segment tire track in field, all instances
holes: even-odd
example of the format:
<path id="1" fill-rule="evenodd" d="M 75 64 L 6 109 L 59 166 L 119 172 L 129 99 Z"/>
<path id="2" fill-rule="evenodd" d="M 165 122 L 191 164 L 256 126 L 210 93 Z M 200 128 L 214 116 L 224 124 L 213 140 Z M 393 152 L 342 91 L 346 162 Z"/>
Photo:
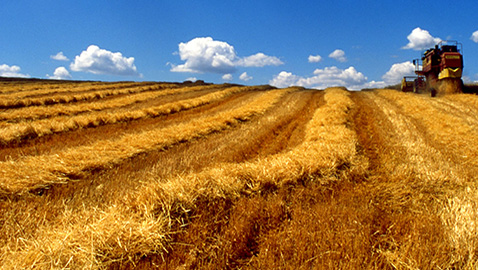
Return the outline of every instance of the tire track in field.
<path id="1" fill-rule="evenodd" d="M 185 121 L 185 119 L 203 116 L 210 115 L 233 108 L 248 100 L 252 99 L 261 92 L 243 92 L 231 96 L 225 99 L 195 108 L 153 118 L 144 118 L 128 122 L 122 122 L 94 127 L 92 128 L 86 128 L 34 138 L 23 142 L 19 144 L 12 144 L 6 147 L 0 148 L 0 161 L 4 161 L 8 159 L 15 159 L 22 156 L 31 155 L 39 155 L 63 150 L 64 149 L 81 145 L 86 145 L 95 141 L 110 138 L 114 138 L 126 134 L 138 132 L 159 127 L 164 127 Z"/>
<path id="2" fill-rule="evenodd" d="M 391 137 L 393 137 L 392 133 L 394 130 L 392 123 L 388 120 L 387 116 L 383 113 L 365 93 L 352 93 L 351 97 L 357 105 L 356 108 L 356 114 L 354 126 L 358 139 L 362 154 L 368 158 L 369 160 L 371 174 L 375 174 L 381 169 L 382 161 L 388 159 L 383 156 L 394 152 L 389 142 Z"/>
<path id="3" fill-rule="evenodd" d="M 243 148 L 255 149 L 252 154 L 242 154 L 247 158 L 243 160 L 239 160 L 239 162 L 257 157 L 262 157 L 278 153 L 284 150 L 293 148 L 302 142 L 305 135 L 306 125 L 317 108 L 325 103 L 323 98 L 324 92 L 322 91 L 310 90 L 297 93 L 292 93 L 280 104 L 275 108 L 277 112 L 271 112 L 270 117 L 278 118 L 274 125 L 260 124 L 262 128 L 268 130 L 268 132 L 257 138 L 255 143 L 248 147 Z"/>

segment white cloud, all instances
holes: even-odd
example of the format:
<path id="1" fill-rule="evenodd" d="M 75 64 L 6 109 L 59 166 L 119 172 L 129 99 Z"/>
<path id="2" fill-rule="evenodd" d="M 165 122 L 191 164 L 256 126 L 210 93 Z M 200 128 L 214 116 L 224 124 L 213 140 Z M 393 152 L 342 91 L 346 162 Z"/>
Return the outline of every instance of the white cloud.
<path id="1" fill-rule="evenodd" d="M 252 79 L 253 79 L 253 77 L 248 75 L 247 72 L 243 72 L 239 77 L 239 79 L 243 80 L 244 81 L 248 81 Z"/>
<path id="2" fill-rule="evenodd" d="M 59 52 L 55 55 L 51 55 L 50 58 L 54 60 L 63 61 L 69 61 L 69 59 L 62 53 L 64 52 L 59 51 L 61 52 Z"/>
<path id="3" fill-rule="evenodd" d="M 327 67 L 323 69 L 316 69 L 311 77 L 301 77 L 288 72 L 283 71 L 274 77 L 269 83 L 270 84 L 277 87 L 285 87 L 294 85 L 309 88 L 322 89 L 333 86 L 344 86 L 352 90 L 361 89 L 367 82 L 367 78 L 360 72 L 359 72 L 352 66 L 344 70 L 338 68 L 334 66 L 332 67 Z"/>
<path id="4" fill-rule="evenodd" d="M 122 52 L 112 52 L 104 49 L 100 49 L 97 45 L 91 45 L 77 57 L 76 55 L 74 62 L 70 66 L 71 71 L 81 71 L 96 74 L 120 75 L 125 76 L 140 76 L 134 63 L 134 57 L 123 57 Z"/>
<path id="5" fill-rule="evenodd" d="M 232 74 L 224 74 L 222 77 L 223 80 L 227 81 L 231 81 L 233 78 Z"/>
<path id="6" fill-rule="evenodd" d="M 194 82 L 198 80 L 197 79 L 196 77 L 189 77 L 185 80 L 188 81 Z"/>
<path id="7" fill-rule="evenodd" d="M 236 52 L 232 46 L 225 42 L 219 41 L 215 41 L 210 37 L 200 38 L 196 38 L 186 43 L 179 43 L 179 54 L 181 60 L 186 61 L 184 64 L 172 67 L 171 71 L 176 72 L 192 72 L 196 73 L 209 72 L 224 74 L 230 73 L 235 70 L 234 62 L 237 58 Z"/>
<path id="8" fill-rule="evenodd" d="M 393 84 L 401 83 L 400 82 L 404 76 L 415 75 L 415 67 L 412 62 L 408 61 L 405 62 L 393 64 L 389 70 L 382 77 L 382 78 L 386 84 L 391 85 L 395 85 Z"/>
<path id="9" fill-rule="evenodd" d="M 262 53 L 257 53 L 257 54 L 246 57 L 243 58 L 238 60 L 236 64 L 239 66 L 250 67 L 261 67 L 273 65 L 274 66 L 282 65 L 283 63 L 279 58 L 272 56 L 268 56 Z"/>
<path id="10" fill-rule="evenodd" d="M 478 43 L 478 31 L 475 31 L 472 35 L 470 39 L 477 43 Z"/>
<path id="11" fill-rule="evenodd" d="M 429 32 L 426 30 L 422 30 L 421 28 L 417 27 L 406 37 L 409 41 L 409 43 L 405 46 L 401 48 L 404 49 L 423 50 L 434 46 L 441 41 L 441 40 L 442 39 L 431 36 Z"/>
<path id="12" fill-rule="evenodd" d="M 340 62 L 346 62 L 347 60 L 345 56 L 345 52 L 343 50 L 337 49 L 330 54 L 329 53 L 329 57 L 334 59 Z"/>
<path id="13" fill-rule="evenodd" d="M 387 86 L 387 84 L 383 81 L 370 81 L 372 82 L 368 82 L 364 84 L 361 88 L 361 89 L 370 88 L 383 88 Z"/>
<path id="14" fill-rule="evenodd" d="M 51 79 L 64 80 L 71 79 L 72 77 L 69 72 L 65 67 L 61 66 L 57 68 L 56 68 L 54 72 L 53 76 L 47 75 L 47 77 Z"/>
<path id="15" fill-rule="evenodd" d="M 319 55 L 314 55 L 316 56 L 310 55 L 309 54 L 308 61 L 310 63 L 316 63 L 321 61 L 322 59 L 323 58 Z"/>
<path id="16" fill-rule="evenodd" d="M 3 65 L 0 65 L 0 76 L 3 77 L 19 77 L 26 78 L 31 76 L 29 75 L 20 73 L 21 68 L 20 67 L 15 65 L 11 66 L 5 64 L 1 64 Z"/>
<path id="17" fill-rule="evenodd" d="M 284 63 L 276 57 L 272 56 L 268 56 L 263 53 L 259 53 L 249 56 L 241 58 L 237 56 L 234 47 L 226 42 L 213 40 L 211 37 L 200 37 L 192 39 L 188 42 L 179 44 L 179 55 L 181 60 L 186 62 L 184 64 L 178 65 L 172 65 L 171 71 L 176 72 L 208 73 L 229 74 L 235 71 L 237 66 L 250 67 L 262 67 L 272 65 L 280 65 Z"/>
<path id="18" fill-rule="evenodd" d="M 283 88 L 291 86 L 297 85 L 298 80 L 302 77 L 300 77 L 289 72 L 283 71 L 278 74 L 279 75 L 274 76 L 272 80 L 269 81 L 269 84 L 276 87 Z"/>

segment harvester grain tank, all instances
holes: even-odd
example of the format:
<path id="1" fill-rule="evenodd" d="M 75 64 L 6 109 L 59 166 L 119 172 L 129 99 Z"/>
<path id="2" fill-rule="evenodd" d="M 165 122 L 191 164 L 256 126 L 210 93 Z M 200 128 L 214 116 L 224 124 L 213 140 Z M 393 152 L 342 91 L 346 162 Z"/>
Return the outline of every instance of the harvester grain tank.
<path id="1" fill-rule="evenodd" d="M 420 59 L 413 60 L 415 67 L 415 74 L 418 76 L 407 76 L 403 78 L 401 87 L 402 91 L 419 93 L 428 92 L 433 96 L 454 93 L 461 93 L 463 87 L 462 76 L 463 66 L 462 45 L 456 41 L 442 41 L 436 45 L 436 46 L 425 51 Z"/>

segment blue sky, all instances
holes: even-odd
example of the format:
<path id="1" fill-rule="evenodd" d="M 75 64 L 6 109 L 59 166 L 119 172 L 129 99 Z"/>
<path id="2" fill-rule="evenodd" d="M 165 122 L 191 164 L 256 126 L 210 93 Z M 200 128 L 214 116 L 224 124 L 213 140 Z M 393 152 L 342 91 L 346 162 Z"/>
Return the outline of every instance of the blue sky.
<path id="1" fill-rule="evenodd" d="M 400 77 L 413 71 L 410 61 L 419 57 L 422 50 L 437 40 L 453 39 L 462 42 L 465 64 L 464 75 L 466 81 L 478 81 L 478 21 L 476 17 L 478 6 L 475 0 L 459 1 L 317 1 L 216 1 L 162 0 L 150 1 L 73 1 L 47 0 L 43 1 L 3 0 L 0 9 L 0 76 L 17 76 L 85 80 L 182 81 L 188 79 L 199 79 L 215 83 L 230 82 L 250 85 L 271 84 L 281 87 L 291 85 L 319 88 L 341 84 L 353 89 L 397 83 Z"/>

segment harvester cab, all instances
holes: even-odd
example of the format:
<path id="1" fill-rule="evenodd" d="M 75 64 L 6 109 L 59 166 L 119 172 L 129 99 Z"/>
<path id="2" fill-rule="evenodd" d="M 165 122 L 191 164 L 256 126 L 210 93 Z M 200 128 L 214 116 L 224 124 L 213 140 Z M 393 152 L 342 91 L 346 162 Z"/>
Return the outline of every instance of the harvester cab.
<path id="1" fill-rule="evenodd" d="M 420 59 L 412 60 L 415 67 L 415 74 L 418 76 L 413 76 L 414 84 L 408 83 L 406 82 L 411 80 L 410 76 L 405 77 L 402 81 L 402 91 L 412 91 L 416 93 L 429 93 L 433 96 L 454 93 L 461 93 L 463 88 L 462 75 L 463 66 L 462 45 L 456 41 L 441 41 L 436 46 L 425 51 Z M 420 85 L 419 87 L 411 88 L 415 84 Z"/>

